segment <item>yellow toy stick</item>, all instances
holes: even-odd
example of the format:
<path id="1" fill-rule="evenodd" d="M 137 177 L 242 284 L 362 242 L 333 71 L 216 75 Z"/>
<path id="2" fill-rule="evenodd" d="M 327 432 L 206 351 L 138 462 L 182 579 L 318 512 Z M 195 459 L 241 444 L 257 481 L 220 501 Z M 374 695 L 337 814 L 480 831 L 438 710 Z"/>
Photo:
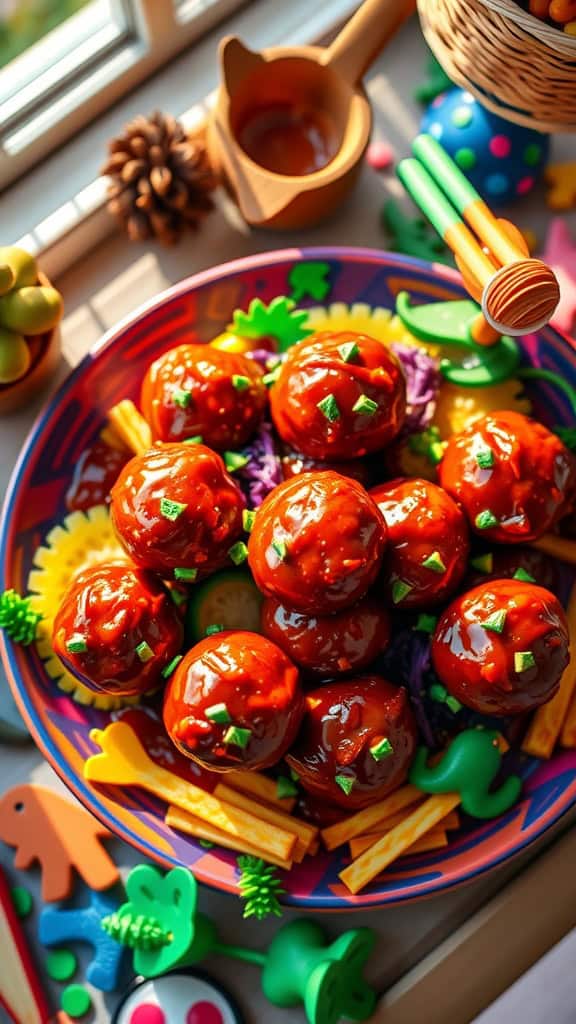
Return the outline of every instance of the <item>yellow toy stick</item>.
<path id="1" fill-rule="evenodd" d="M 352 894 L 356 894 L 423 836 L 430 832 L 443 818 L 461 803 L 460 795 L 456 793 L 432 795 L 407 818 L 362 854 L 340 873 L 339 877 Z"/>
<path id="2" fill-rule="evenodd" d="M 84 765 L 84 776 L 88 781 L 107 785 L 136 786 L 143 788 L 174 806 L 180 807 L 196 817 L 208 822 L 225 833 L 237 837 L 249 836 L 253 844 L 284 860 L 290 860 L 296 841 L 296 836 L 236 807 L 229 805 L 184 779 L 157 765 L 148 755 L 133 729 L 123 721 L 112 722 L 104 731 L 94 730 L 90 733 L 91 739 L 102 749 L 102 753 L 89 758 Z"/>
<path id="3" fill-rule="evenodd" d="M 550 758 L 567 716 L 568 709 L 576 688 L 576 584 L 573 584 L 566 611 L 569 630 L 569 650 L 570 660 L 561 678 L 558 691 L 552 700 L 538 708 L 534 714 L 523 741 L 522 750 L 527 753 L 540 758 Z"/>

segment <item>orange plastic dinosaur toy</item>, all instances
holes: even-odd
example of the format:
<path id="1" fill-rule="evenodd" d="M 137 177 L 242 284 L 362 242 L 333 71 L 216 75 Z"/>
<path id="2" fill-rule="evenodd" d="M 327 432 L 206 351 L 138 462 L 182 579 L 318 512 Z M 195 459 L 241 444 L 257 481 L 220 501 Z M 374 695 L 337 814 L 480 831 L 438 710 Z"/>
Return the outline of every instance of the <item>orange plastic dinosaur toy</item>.
<path id="1" fill-rule="evenodd" d="M 92 890 L 104 890 L 112 886 L 119 878 L 118 870 L 100 840 L 110 836 L 109 831 L 78 805 L 71 802 L 45 787 L 30 784 L 13 787 L 0 801 L 0 839 L 16 849 L 14 864 L 16 869 L 27 870 L 36 860 L 42 868 L 42 899 L 47 902 L 55 902 L 68 898 L 73 892 L 74 868 Z"/>

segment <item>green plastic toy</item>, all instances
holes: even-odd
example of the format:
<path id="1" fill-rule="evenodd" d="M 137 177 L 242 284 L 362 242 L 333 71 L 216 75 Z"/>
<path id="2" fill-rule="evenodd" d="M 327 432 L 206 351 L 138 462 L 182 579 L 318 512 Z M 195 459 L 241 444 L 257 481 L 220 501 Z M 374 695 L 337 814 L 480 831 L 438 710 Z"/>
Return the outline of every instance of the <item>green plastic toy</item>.
<path id="1" fill-rule="evenodd" d="M 252 299 L 247 313 L 240 310 L 234 311 L 232 331 L 241 337 L 250 339 L 271 338 L 277 342 L 278 349 L 281 353 L 313 332 L 307 326 L 308 312 L 295 310 L 295 302 L 285 296 L 278 296 L 267 306 L 258 298 Z"/>
<path id="2" fill-rule="evenodd" d="M 211 954 L 224 955 L 250 963 L 262 969 L 262 985 L 265 996 L 273 1005 L 283 1007 L 303 1006 L 309 1024 L 336 1024 L 342 1017 L 355 1021 L 365 1021 L 374 1011 L 376 996 L 361 975 L 375 943 L 374 932 L 366 928 L 352 930 L 343 934 L 332 943 L 327 943 L 323 929 L 313 921 L 299 920 L 290 922 L 279 929 L 266 953 L 220 942 L 213 921 L 197 910 L 197 885 L 191 873 L 185 868 L 175 868 L 165 875 L 150 865 L 141 865 L 131 871 L 126 882 L 128 901 L 114 914 L 103 920 L 102 926 L 114 939 L 133 950 L 135 972 L 147 978 L 157 977 L 174 968 L 197 964 Z"/>
<path id="3" fill-rule="evenodd" d="M 290 297 L 296 304 L 304 298 L 311 298 L 318 302 L 322 302 L 330 293 L 331 285 L 327 279 L 330 269 L 330 264 L 319 261 L 303 261 L 294 265 L 289 274 L 289 283 L 292 291 Z"/>
<path id="4" fill-rule="evenodd" d="M 24 250 L 17 247 L 0 247 L 0 384 L 12 383 L 25 375 L 30 365 L 31 357 L 25 338 L 52 330 L 60 321 L 63 311 L 62 296 L 53 287 L 39 283 L 37 266 L 33 257 Z"/>
<path id="5" fill-rule="evenodd" d="M 515 803 L 520 794 L 522 782 L 519 776 L 511 775 L 492 793 L 490 789 L 501 767 L 500 736 L 495 730 L 467 729 L 455 737 L 437 765 L 429 767 L 427 763 L 429 752 L 426 747 L 419 747 L 411 769 L 409 781 L 424 792 L 434 794 L 456 792 L 460 794 L 463 810 L 473 818 L 488 819 L 501 815 Z"/>

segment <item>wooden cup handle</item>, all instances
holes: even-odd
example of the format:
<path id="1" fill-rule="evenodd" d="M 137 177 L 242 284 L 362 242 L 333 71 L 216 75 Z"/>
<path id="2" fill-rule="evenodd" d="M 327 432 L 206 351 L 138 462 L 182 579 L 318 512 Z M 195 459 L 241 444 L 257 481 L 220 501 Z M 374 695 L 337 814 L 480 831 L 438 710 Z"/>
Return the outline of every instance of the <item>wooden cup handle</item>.
<path id="1" fill-rule="evenodd" d="M 390 39 L 405 21 L 416 9 L 416 0 L 364 0 L 364 2 L 346 24 L 332 44 L 326 50 L 322 62 L 333 69 L 352 85 L 356 85 Z"/>

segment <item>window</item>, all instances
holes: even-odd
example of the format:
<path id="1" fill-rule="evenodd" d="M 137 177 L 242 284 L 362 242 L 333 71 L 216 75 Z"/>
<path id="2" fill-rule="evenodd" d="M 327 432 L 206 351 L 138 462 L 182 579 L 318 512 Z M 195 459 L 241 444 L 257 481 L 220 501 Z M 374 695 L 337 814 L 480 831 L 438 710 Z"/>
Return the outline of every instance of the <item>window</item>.
<path id="1" fill-rule="evenodd" d="M 244 0 L 4 0 L 0 5 L 0 190 L 9 184 L 114 102 L 240 4 Z"/>

